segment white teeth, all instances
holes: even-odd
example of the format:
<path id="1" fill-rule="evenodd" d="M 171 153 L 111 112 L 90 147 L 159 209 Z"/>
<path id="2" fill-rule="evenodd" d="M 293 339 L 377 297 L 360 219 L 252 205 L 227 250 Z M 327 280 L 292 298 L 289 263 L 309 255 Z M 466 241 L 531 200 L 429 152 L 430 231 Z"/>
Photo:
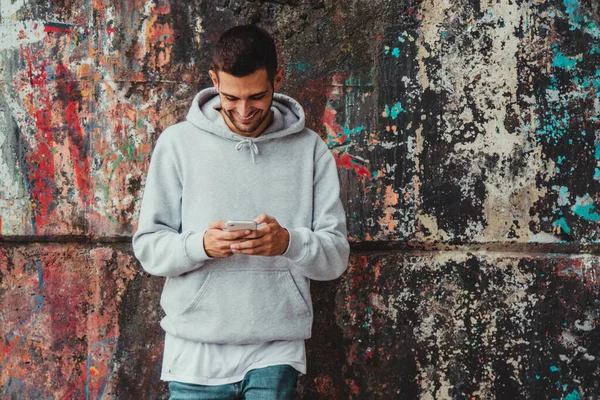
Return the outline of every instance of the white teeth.
<path id="1" fill-rule="evenodd" d="M 257 113 L 256 111 L 255 113 L 251 114 L 248 118 L 244 118 L 240 116 L 240 118 L 242 121 L 243 122 L 248 122 L 252 120 L 253 118 Z"/>

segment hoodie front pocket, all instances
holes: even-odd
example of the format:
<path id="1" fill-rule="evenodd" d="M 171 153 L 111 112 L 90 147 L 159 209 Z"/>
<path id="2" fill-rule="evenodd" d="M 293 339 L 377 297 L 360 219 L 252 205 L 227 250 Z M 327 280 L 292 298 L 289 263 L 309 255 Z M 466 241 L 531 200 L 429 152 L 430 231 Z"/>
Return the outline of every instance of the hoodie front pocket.
<path id="1" fill-rule="evenodd" d="M 202 298 L 206 292 L 209 287 L 212 280 L 212 276 L 213 275 L 209 274 L 206 279 L 204 283 L 201 286 L 195 296 L 194 296 L 189 304 L 180 314 L 183 315 L 195 308 L 195 307 Z"/>
<path id="2" fill-rule="evenodd" d="M 175 319 L 177 334 L 182 337 L 205 342 L 238 344 L 259 343 L 275 340 L 298 340 L 310 337 L 312 315 L 306 302 L 299 291 L 288 270 L 229 270 L 227 271 L 210 271 L 205 282 L 189 304 Z"/>

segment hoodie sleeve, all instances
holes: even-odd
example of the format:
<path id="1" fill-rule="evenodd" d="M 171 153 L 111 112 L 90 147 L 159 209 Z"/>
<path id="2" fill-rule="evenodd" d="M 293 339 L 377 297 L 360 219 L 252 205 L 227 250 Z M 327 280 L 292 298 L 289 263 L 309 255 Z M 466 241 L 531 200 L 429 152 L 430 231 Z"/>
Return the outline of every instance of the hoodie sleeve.
<path id="1" fill-rule="evenodd" d="M 145 186 L 137 230 L 133 237 L 133 245 L 134 253 L 144 269 L 152 275 L 165 276 L 176 276 L 201 267 L 205 260 L 209 259 L 204 250 L 203 241 L 204 232 L 181 232 L 181 216 L 182 178 L 176 160 L 176 151 L 164 132 L 158 140 L 152 156 Z"/>
<path id="2" fill-rule="evenodd" d="M 340 276 L 347 269 L 349 253 L 345 213 L 339 196 L 340 192 L 339 180 L 334 158 L 329 150 L 325 150 L 316 162 L 313 185 L 313 217 L 312 230 L 304 227 L 288 229 L 290 240 L 287 251 L 282 255 L 292 261 L 300 274 L 314 280 L 332 280 Z"/>

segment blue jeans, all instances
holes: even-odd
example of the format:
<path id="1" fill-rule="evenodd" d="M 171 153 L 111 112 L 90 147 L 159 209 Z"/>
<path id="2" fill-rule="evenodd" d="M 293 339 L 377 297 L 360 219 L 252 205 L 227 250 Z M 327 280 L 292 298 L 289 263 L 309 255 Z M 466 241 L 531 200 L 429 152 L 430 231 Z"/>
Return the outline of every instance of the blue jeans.
<path id="1" fill-rule="evenodd" d="M 246 374 L 242 381 L 230 384 L 220 385 L 200 385 L 190 384 L 173 381 L 169 382 L 170 400 L 231 400 L 235 399 L 258 400 L 292 400 L 296 399 L 296 389 L 298 373 L 294 368 L 288 365 L 277 365 L 269 367 L 251 370 Z"/>

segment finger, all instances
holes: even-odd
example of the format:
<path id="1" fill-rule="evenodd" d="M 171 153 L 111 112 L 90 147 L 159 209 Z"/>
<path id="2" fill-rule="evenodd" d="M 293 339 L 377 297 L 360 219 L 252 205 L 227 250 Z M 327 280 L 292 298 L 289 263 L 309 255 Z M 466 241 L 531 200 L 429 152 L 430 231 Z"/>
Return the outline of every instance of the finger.
<path id="1" fill-rule="evenodd" d="M 250 230 L 242 230 L 240 231 L 227 232 L 223 232 L 219 235 L 219 239 L 229 241 L 236 240 L 240 240 L 238 239 L 243 238 L 251 234 L 253 232 Z"/>
<path id="2" fill-rule="evenodd" d="M 263 213 L 264 214 L 261 214 L 253 220 L 258 224 L 273 222 L 274 218 L 268 215 Z"/>
<path id="3" fill-rule="evenodd" d="M 275 220 L 275 222 L 270 223 L 266 223 L 256 230 L 256 231 L 258 235 L 265 236 L 273 233 L 276 232 L 278 225 Z"/>
<path id="4" fill-rule="evenodd" d="M 220 250 L 216 253 L 214 253 L 213 258 L 224 258 L 232 256 L 234 253 L 229 249 L 225 249 L 227 250 Z M 230 251 L 225 251 L 228 250 Z"/>
<path id="5" fill-rule="evenodd" d="M 267 245 L 261 245 L 259 246 L 250 248 L 246 248 L 233 250 L 234 255 L 235 254 L 254 255 L 266 255 L 270 247 Z"/>
<path id="6" fill-rule="evenodd" d="M 226 222 L 222 220 L 216 220 L 209 223 L 209 229 L 222 229 L 226 227 Z"/>
<path id="7" fill-rule="evenodd" d="M 250 240 L 253 239 L 258 239 L 264 237 L 264 236 L 266 232 L 261 228 L 250 232 L 250 234 L 244 236 L 243 238 L 246 239 Z"/>
<path id="8" fill-rule="evenodd" d="M 260 246 L 264 244 L 264 240 L 260 239 L 255 239 L 253 240 L 248 240 L 233 244 L 230 245 L 230 249 L 235 252 L 238 250 L 243 250 L 252 249 Z"/>

